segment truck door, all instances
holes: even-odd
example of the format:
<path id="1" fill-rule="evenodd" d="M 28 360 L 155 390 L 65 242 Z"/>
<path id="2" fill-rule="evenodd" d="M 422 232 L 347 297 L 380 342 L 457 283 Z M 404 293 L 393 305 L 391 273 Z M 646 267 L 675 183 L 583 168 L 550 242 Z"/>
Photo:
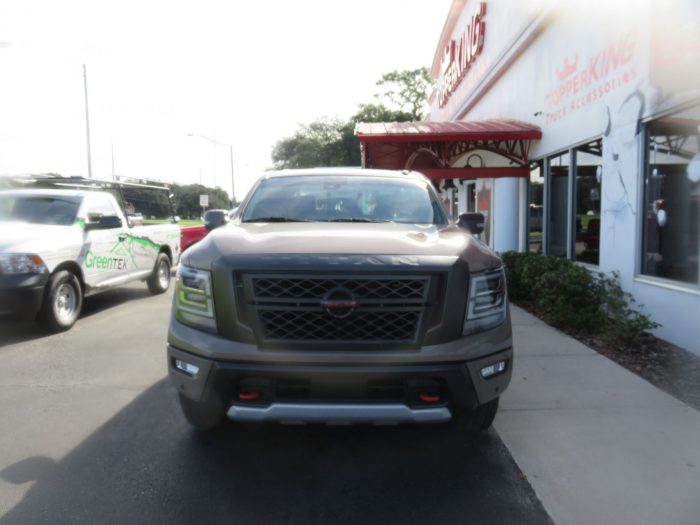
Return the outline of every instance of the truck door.
<path id="1" fill-rule="evenodd" d="M 127 245 L 127 227 L 122 220 L 122 225 L 99 223 L 103 217 L 123 217 L 115 208 L 111 198 L 106 195 L 94 194 L 86 197 L 81 214 L 84 218 L 85 224 L 84 243 L 81 255 L 81 263 L 86 283 L 90 286 L 98 286 L 118 277 L 127 275 L 135 270 L 135 265 Z"/>

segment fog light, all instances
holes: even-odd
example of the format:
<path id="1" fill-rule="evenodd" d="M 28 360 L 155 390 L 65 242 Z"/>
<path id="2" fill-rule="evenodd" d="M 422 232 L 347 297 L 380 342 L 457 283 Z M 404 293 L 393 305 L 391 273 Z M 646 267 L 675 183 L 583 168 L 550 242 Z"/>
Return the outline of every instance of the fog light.
<path id="1" fill-rule="evenodd" d="M 185 373 L 193 377 L 197 375 L 199 371 L 199 367 L 181 360 L 175 359 L 175 367 Z"/>
<path id="2" fill-rule="evenodd" d="M 506 361 L 501 361 L 488 366 L 481 369 L 481 374 L 483 378 L 488 378 L 505 371 L 506 365 Z"/>

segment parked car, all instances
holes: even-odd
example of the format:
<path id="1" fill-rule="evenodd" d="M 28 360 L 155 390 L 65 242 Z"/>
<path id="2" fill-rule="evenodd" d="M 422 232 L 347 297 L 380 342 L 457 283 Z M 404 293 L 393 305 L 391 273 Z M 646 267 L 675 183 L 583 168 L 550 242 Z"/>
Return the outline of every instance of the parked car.
<path id="1" fill-rule="evenodd" d="M 35 319 L 51 332 L 70 329 L 79 317 L 84 297 L 132 281 L 145 280 L 150 291 L 155 294 L 165 292 L 169 286 L 171 265 L 176 264 L 180 255 L 178 226 L 170 223 L 142 225 L 142 221 L 134 221 L 137 214 L 125 215 L 112 193 L 99 191 L 56 189 L 28 189 L 0 191 L 0 291 L 3 299 L 0 305 L 0 317 Z"/>
<path id="2" fill-rule="evenodd" d="M 218 209 L 207 210 L 203 216 L 204 225 L 185 227 L 181 229 L 181 238 L 180 247 L 183 252 L 188 248 L 201 240 L 212 230 L 223 225 L 227 224 L 237 209 L 237 207 L 230 211 Z"/>
<path id="3" fill-rule="evenodd" d="M 427 423 L 454 420 L 469 427 L 488 428 L 497 411 L 499 397 L 509 384 L 513 359 L 510 318 L 501 259 L 472 234 L 480 233 L 484 219 L 481 214 L 464 214 L 457 223 L 449 219 L 428 179 L 417 173 L 354 169 L 287 170 L 265 175 L 248 194 L 231 225 L 214 231 L 183 255 L 170 322 L 167 347 L 169 376 L 177 391 L 184 416 L 196 429 L 213 430 L 225 420 L 345 423 Z"/>

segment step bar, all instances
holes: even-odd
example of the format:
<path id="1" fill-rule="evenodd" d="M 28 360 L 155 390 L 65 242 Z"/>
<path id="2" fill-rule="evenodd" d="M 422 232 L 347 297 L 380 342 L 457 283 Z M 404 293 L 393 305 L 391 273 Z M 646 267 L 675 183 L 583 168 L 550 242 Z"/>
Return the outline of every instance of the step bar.
<path id="1" fill-rule="evenodd" d="M 403 423 L 436 423 L 448 421 L 452 418 L 449 409 L 445 407 L 432 407 L 413 409 L 404 404 L 332 404 L 310 403 L 275 403 L 265 407 L 232 405 L 227 412 L 227 417 L 235 421 L 260 422 L 276 422 L 288 424 L 323 423 L 331 425 L 371 424 L 378 425 L 393 425 Z"/>

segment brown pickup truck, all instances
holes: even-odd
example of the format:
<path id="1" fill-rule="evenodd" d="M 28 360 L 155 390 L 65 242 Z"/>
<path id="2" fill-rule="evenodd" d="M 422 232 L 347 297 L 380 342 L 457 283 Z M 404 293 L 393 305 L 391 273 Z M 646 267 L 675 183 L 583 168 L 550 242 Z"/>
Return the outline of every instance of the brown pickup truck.
<path id="1" fill-rule="evenodd" d="M 265 175 L 252 189 L 229 224 L 214 231 L 182 256 L 172 311 L 167 347 L 169 375 L 177 390 L 184 415 L 197 429 L 213 429 L 225 420 L 293 423 L 376 424 L 457 422 L 471 428 L 488 428 L 496 414 L 499 396 L 510 383 L 512 361 L 511 325 L 501 260 L 475 236 L 483 229 L 483 216 L 466 213 L 455 222 L 448 217 L 431 183 L 418 173 L 354 169 L 286 170 Z"/>

